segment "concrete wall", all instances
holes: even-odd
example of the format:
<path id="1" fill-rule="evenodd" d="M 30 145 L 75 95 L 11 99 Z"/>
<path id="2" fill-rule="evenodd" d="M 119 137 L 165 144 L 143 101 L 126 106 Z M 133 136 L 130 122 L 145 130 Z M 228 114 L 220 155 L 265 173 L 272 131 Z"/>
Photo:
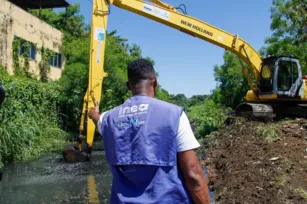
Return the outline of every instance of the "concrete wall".
<path id="1" fill-rule="evenodd" d="M 58 53 L 60 53 L 60 48 L 62 41 L 63 34 L 61 32 L 20 8 L 6 0 L 0 0 L 0 65 L 6 68 L 9 73 L 13 75 L 13 51 L 12 47 L 14 38 L 16 36 L 28 41 L 36 45 L 36 56 L 35 60 L 30 60 L 29 63 L 30 67 L 30 71 L 39 77 L 39 71 L 38 64 L 41 59 L 41 55 L 40 50 L 42 46 Z M 51 70 L 49 76 L 49 78 L 53 80 L 58 79 L 61 75 L 65 63 L 64 56 L 61 68 L 53 67 L 51 65 Z"/>

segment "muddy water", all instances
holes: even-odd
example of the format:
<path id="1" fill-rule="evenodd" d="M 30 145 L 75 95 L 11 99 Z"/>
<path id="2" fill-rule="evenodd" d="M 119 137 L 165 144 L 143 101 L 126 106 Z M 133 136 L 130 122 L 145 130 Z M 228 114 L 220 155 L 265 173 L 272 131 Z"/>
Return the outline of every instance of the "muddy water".
<path id="1" fill-rule="evenodd" d="M 31 161 L 5 166 L 4 171 L 3 178 L 0 182 L 0 204 L 9 203 L 108 203 L 110 194 L 111 180 L 112 179 L 110 170 L 106 162 L 106 159 L 103 151 L 94 151 L 91 162 L 72 164 L 63 163 L 61 154 L 51 154 Z"/>

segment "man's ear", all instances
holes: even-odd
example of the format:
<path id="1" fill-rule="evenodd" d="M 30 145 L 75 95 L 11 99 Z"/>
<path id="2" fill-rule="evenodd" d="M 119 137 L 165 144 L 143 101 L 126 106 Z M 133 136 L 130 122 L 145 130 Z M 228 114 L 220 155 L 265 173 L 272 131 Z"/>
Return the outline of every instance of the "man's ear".
<path id="1" fill-rule="evenodd" d="M 126 85 L 127 89 L 131 91 L 131 89 L 130 85 L 128 81 L 126 81 Z"/>
<path id="2" fill-rule="evenodd" d="M 157 94 L 157 90 L 158 84 L 156 76 L 153 83 L 154 90 L 155 96 Z"/>
<path id="3" fill-rule="evenodd" d="M 155 76 L 154 83 L 154 88 L 157 89 L 158 83 L 157 78 Z"/>

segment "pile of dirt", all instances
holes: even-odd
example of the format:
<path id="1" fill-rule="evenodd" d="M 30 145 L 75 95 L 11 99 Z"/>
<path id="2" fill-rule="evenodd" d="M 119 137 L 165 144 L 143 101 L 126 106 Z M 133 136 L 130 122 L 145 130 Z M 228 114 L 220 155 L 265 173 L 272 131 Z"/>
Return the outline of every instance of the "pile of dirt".
<path id="1" fill-rule="evenodd" d="M 202 156 L 209 174 L 210 186 L 214 192 L 217 204 L 230 203 L 307 203 L 307 120 L 303 119 L 299 119 L 283 121 L 276 123 L 267 123 L 251 121 L 247 121 L 243 119 L 234 119 L 232 124 L 215 133 L 209 135 L 203 148 L 200 152 Z"/>

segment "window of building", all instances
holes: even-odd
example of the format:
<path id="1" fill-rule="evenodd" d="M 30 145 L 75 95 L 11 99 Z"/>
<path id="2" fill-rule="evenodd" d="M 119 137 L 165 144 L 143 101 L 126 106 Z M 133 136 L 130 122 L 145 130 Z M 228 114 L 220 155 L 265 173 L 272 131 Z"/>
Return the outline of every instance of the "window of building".
<path id="1" fill-rule="evenodd" d="M 30 47 L 30 58 L 34 60 L 36 59 L 36 47 L 35 46 L 31 44 Z"/>
<path id="2" fill-rule="evenodd" d="M 58 53 L 56 53 L 54 52 L 49 58 L 49 65 L 60 68 L 62 67 L 62 54 Z"/>
<path id="3" fill-rule="evenodd" d="M 21 38 L 16 37 L 15 39 L 21 40 L 20 41 L 20 46 L 18 52 L 21 57 L 21 55 L 26 56 L 24 55 L 27 49 L 27 42 L 29 45 L 29 51 L 28 49 L 29 53 L 29 59 L 35 60 L 36 58 L 36 48 L 34 44 Z"/>

